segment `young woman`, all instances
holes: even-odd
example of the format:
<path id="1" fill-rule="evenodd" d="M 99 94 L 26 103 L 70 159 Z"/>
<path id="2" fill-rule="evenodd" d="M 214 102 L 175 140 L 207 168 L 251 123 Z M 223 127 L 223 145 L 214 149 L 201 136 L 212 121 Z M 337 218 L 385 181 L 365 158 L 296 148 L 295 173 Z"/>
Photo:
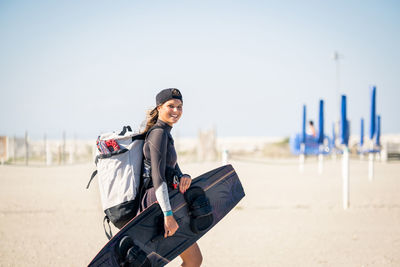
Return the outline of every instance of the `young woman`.
<path id="1" fill-rule="evenodd" d="M 173 88 L 163 90 L 156 95 L 156 107 L 149 112 L 146 125 L 144 132 L 148 133 L 145 142 L 143 149 L 145 160 L 145 166 L 151 169 L 151 178 L 152 186 L 150 185 L 144 194 L 142 202 L 142 210 L 157 201 L 161 208 L 164 214 L 164 237 L 173 236 L 178 229 L 179 226 L 174 218 L 169 199 L 168 191 L 173 187 L 174 181 L 174 177 L 178 177 L 179 181 L 179 191 L 183 194 L 191 185 L 191 176 L 182 173 L 177 163 L 177 156 L 173 139 L 170 133 L 173 125 L 178 122 L 182 114 L 183 100 L 180 90 Z M 195 243 L 180 255 L 183 261 L 182 266 L 200 266 L 202 259 L 202 255 L 198 245 Z"/>

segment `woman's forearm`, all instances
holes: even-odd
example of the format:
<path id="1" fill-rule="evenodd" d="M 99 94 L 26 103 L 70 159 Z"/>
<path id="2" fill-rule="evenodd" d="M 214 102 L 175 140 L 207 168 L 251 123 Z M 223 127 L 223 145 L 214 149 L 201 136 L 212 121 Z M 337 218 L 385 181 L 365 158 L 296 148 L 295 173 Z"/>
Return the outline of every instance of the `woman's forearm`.
<path id="1" fill-rule="evenodd" d="M 163 181 L 159 187 L 155 189 L 155 194 L 158 202 L 161 208 L 161 209 L 164 213 L 164 214 L 170 211 L 171 211 L 171 207 L 169 199 L 168 188 L 166 183 L 164 182 Z"/>

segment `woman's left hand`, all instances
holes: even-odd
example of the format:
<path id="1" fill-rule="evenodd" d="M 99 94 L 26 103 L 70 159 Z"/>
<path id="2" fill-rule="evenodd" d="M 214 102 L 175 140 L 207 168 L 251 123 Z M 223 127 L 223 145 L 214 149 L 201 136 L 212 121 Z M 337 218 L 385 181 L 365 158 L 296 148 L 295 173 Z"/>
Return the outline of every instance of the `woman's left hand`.
<path id="1" fill-rule="evenodd" d="M 187 175 L 183 175 L 180 180 L 179 186 L 179 190 L 182 194 L 186 192 L 186 190 L 190 187 L 191 183 L 191 177 Z"/>

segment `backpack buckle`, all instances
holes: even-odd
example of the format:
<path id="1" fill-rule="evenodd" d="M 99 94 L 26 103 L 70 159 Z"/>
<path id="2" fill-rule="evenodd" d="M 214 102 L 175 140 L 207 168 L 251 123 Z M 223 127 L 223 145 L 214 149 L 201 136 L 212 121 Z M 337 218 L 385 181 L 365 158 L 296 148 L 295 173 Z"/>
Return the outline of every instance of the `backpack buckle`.
<path id="1" fill-rule="evenodd" d="M 177 189 L 179 185 L 179 180 L 177 176 L 178 175 L 174 175 L 173 180 L 173 189 Z"/>

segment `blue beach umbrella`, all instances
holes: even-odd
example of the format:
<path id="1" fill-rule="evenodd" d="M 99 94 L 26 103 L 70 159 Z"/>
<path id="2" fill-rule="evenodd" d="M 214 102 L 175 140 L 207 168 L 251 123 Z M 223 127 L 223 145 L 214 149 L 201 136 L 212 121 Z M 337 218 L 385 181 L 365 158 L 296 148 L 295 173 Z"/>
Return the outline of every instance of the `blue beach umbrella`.
<path id="1" fill-rule="evenodd" d="M 341 144 L 348 145 L 348 133 L 349 135 L 348 128 L 347 114 L 346 101 L 346 96 L 344 95 L 342 95 L 341 100 L 341 122 L 340 120 L 341 126 Z"/>
<path id="2" fill-rule="evenodd" d="M 371 105 L 370 122 L 370 136 L 369 136 L 371 140 L 373 139 L 376 129 L 376 88 L 374 85 L 371 90 Z"/>
<path id="3" fill-rule="evenodd" d="M 377 117 L 377 122 L 376 137 L 375 144 L 378 146 L 380 146 L 380 142 L 381 126 L 381 117 L 379 114 Z"/>
<path id="4" fill-rule="evenodd" d="M 306 105 L 303 105 L 303 113 L 302 128 L 301 143 L 305 143 L 306 139 Z"/>
<path id="5" fill-rule="evenodd" d="M 319 107 L 319 124 L 318 139 L 318 143 L 321 144 L 323 143 L 324 139 L 324 108 L 323 110 L 324 104 L 323 106 L 324 102 L 323 100 L 320 100 Z"/>
<path id="6" fill-rule="evenodd" d="M 364 142 L 364 120 L 365 119 L 361 118 L 361 124 L 360 139 L 360 146 L 363 146 Z"/>

